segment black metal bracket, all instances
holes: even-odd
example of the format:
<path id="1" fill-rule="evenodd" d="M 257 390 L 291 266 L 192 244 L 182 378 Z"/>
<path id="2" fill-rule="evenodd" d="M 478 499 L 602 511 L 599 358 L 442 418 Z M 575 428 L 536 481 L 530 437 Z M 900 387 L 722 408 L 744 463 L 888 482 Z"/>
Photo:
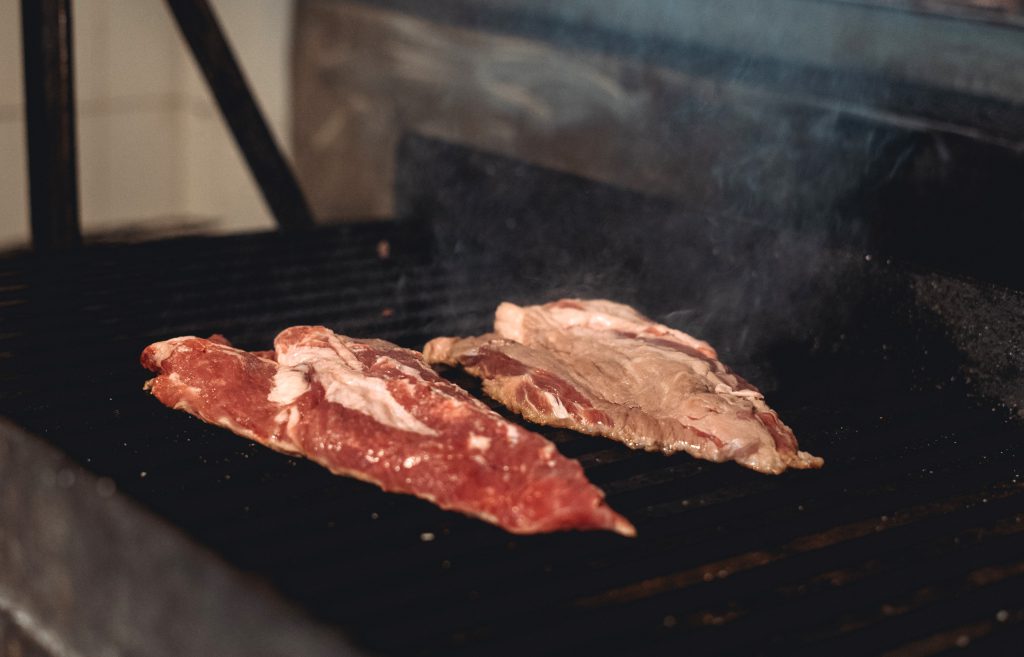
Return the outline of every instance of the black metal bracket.
<path id="1" fill-rule="evenodd" d="M 251 92 L 231 49 L 207 0 L 166 0 L 181 31 L 205 77 L 217 101 L 221 111 L 246 159 L 262 193 L 280 227 L 285 230 L 307 228 L 314 226 L 312 214 L 290 166 L 282 155 Z"/>
<path id="2" fill-rule="evenodd" d="M 22 12 L 32 236 L 33 247 L 40 252 L 67 250 L 81 243 L 78 201 L 72 35 L 70 0 L 22 0 Z M 218 22 L 206 0 L 166 0 L 181 32 L 199 65 L 277 223 L 284 230 L 308 228 L 314 225 L 312 214 L 289 164 L 284 158 L 271 133 Z"/>

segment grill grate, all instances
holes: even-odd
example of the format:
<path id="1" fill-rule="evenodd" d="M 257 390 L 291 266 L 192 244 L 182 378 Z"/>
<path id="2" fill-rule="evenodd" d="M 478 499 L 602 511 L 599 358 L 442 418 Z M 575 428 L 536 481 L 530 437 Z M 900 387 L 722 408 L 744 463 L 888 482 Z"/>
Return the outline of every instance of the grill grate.
<path id="1" fill-rule="evenodd" d="M 258 574 L 320 619 L 346 628 L 359 643 L 377 654 L 650 654 L 885 653 L 929 655 L 955 649 L 993 650 L 1023 633 L 1024 527 L 1019 468 L 1019 426 L 984 404 L 968 401 L 968 383 L 948 376 L 956 355 L 922 313 L 907 313 L 898 271 L 864 269 L 864 311 L 853 310 L 858 339 L 778 346 L 751 357 L 751 365 L 778 383 L 768 396 L 810 451 L 827 457 L 824 471 L 767 477 L 729 465 L 636 453 L 609 441 L 535 427 L 584 464 L 589 477 L 608 493 L 610 503 L 636 523 L 641 535 L 634 541 L 598 534 L 516 537 L 408 497 L 382 494 L 370 486 L 331 475 L 307 462 L 282 456 L 162 407 L 139 390 L 147 375 L 136 363 L 142 347 L 153 340 L 184 334 L 224 333 L 243 348 L 264 348 L 280 327 L 317 322 L 351 335 L 383 337 L 414 348 L 433 335 L 483 331 L 503 296 L 530 297 L 516 281 L 429 263 L 416 249 L 402 247 L 391 227 L 367 226 L 321 231 L 311 236 L 252 236 L 93 247 L 61 261 L 13 257 L 0 264 L 0 411 L 53 443 L 241 568 Z M 395 239 L 394 256 L 382 261 L 375 253 L 379 239 Z M 479 394 L 474 381 L 451 371 L 448 376 Z"/>

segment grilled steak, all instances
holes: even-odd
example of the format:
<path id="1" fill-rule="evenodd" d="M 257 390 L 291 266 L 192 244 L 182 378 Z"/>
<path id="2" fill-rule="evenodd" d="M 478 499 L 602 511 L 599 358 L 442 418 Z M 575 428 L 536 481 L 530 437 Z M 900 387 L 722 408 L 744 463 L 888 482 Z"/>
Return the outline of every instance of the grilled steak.
<path id="1" fill-rule="evenodd" d="M 613 438 L 635 448 L 668 453 L 684 451 L 696 457 L 717 462 L 730 460 L 763 473 L 781 473 L 785 468 L 820 468 L 824 460 L 799 450 L 794 434 L 765 403 L 762 393 L 721 363 L 711 345 L 682 332 L 651 321 L 626 305 L 600 300 L 563 300 L 527 308 L 504 302 L 497 309 L 494 333 L 472 338 L 438 338 L 427 344 L 424 351 L 427 362 L 459 365 L 482 379 L 485 392 L 512 410 L 535 422 Z"/>
<path id="2" fill-rule="evenodd" d="M 413 494 L 445 508 L 481 518 L 512 532 L 525 534 L 570 529 L 605 529 L 634 536 L 634 526 L 603 503 L 603 493 L 586 479 L 580 464 L 559 454 L 554 445 L 539 435 L 508 422 L 459 387 L 439 377 L 417 353 L 380 340 L 357 340 L 338 335 L 323 327 L 292 327 L 277 335 L 274 354 L 247 352 L 231 347 L 221 338 L 182 337 L 152 344 L 142 352 L 142 365 L 159 374 L 144 386 L 166 405 L 184 411 L 279 451 L 307 457 L 332 471 L 376 484 L 386 491 Z"/>

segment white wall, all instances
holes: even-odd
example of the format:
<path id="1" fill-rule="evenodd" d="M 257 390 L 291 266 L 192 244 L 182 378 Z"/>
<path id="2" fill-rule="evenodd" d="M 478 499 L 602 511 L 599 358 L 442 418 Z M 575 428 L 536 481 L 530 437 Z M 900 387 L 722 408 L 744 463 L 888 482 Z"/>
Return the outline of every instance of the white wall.
<path id="1" fill-rule="evenodd" d="M 25 240 L 28 234 L 27 217 L 27 183 L 24 144 L 24 125 L 20 43 L 20 13 L 18 0 L 0 0 L 0 244 Z"/>
<path id="2" fill-rule="evenodd" d="M 135 223 L 148 227 L 181 220 L 206 222 L 213 232 L 270 229 L 274 223 L 244 162 L 162 0 L 77 0 L 73 5 L 78 122 L 80 205 L 84 233 L 117 229 Z M 213 0 L 213 5 L 280 145 L 288 152 L 288 80 L 292 0 Z M 28 220 L 19 0 L 0 0 L 0 246 L 27 242 Z"/>

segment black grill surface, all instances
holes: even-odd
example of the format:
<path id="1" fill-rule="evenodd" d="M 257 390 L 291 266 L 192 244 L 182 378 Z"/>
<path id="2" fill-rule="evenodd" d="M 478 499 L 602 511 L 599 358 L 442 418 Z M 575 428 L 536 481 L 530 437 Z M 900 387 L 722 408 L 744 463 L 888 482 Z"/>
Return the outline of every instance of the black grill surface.
<path id="1" fill-rule="evenodd" d="M 1021 429 L 1002 407 L 975 395 L 941 326 L 913 301 L 910 273 L 862 262 L 838 312 L 825 312 L 812 339 L 778 339 L 752 353 L 725 353 L 726 360 L 765 388 L 770 402 L 795 430 L 804 448 L 827 459 L 825 469 L 770 477 L 736 467 L 634 452 L 611 441 L 532 426 L 583 463 L 588 475 L 639 529 L 633 540 L 596 532 L 517 537 L 410 497 L 393 495 L 277 453 L 163 407 L 143 391 L 139 352 L 150 342 L 178 335 L 222 333 L 244 348 L 266 348 L 277 331 L 289 325 L 318 323 L 352 336 L 385 338 L 415 349 L 435 335 L 485 331 L 499 300 L 542 301 L 544 293 L 505 272 L 471 271 L 451 262 L 433 264 L 392 228 L 362 226 L 287 237 L 275 235 L 187 239 L 123 246 L 93 246 L 74 256 L 47 261 L 18 255 L 0 262 L 0 412 L 44 438 L 243 570 L 254 573 L 324 622 L 341 627 L 370 653 L 387 655 L 660 654 L 936 654 L 1004 651 L 1024 638 L 1024 506 L 1019 479 Z M 446 374 L 479 395 L 474 381 L 450 371 Z M 378 244 L 388 239 L 391 255 L 381 259 Z"/>

